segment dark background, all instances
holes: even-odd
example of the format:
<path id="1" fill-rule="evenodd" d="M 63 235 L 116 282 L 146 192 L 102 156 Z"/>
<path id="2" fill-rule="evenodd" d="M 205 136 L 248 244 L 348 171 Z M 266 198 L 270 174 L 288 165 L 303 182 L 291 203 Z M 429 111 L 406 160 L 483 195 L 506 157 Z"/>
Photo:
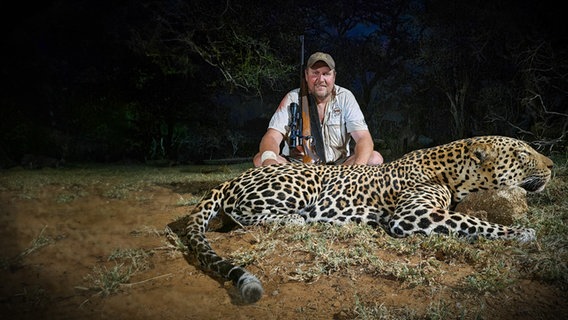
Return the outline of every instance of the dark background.
<path id="1" fill-rule="evenodd" d="M 498 134 L 518 137 L 533 142 L 540 150 L 566 152 L 568 72 L 567 27 L 561 9 L 542 1 L 334 1 L 330 2 L 197 0 L 143 1 L 60 0 L 34 4 L 23 2 L 2 8 L 2 77 L 0 149 L 0 168 L 22 165 L 29 167 L 54 166 L 72 162 L 198 163 L 205 159 L 249 157 L 255 153 L 272 113 L 285 93 L 299 84 L 300 66 L 300 35 L 305 35 L 305 58 L 315 51 L 327 51 L 336 59 L 337 83 L 352 90 L 360 103 L 379 150 L 388 160 L 410 150 L 475 135 Z"/>

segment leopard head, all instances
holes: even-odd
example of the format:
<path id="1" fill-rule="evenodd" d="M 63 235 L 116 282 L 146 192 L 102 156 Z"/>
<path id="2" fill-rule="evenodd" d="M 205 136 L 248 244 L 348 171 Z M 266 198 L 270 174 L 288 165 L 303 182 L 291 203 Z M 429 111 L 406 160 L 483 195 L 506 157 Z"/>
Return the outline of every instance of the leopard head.
<path id="1" fill-rule="evenodd" d="M 470 139 L 466 148 L 467 152 L 466 159 L 469 159 L 473 166 L 473 171 L 477 173 L 483 182 L 485 180 L 489 187 L 494 188 L 500 188 L 508 186 L 518 186 L 530 192 L 539 192 L 543 190 L 551 178 L 551 170 L 553 166 L 553 161 L 535 150 L 525 142 L 516 139 L 505 137 L 490 136 Z"/>

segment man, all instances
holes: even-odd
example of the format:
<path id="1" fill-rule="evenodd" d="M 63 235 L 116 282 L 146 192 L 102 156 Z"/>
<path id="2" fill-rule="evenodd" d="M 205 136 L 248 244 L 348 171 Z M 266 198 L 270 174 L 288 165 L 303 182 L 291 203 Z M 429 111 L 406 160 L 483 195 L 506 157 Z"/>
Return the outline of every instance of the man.
<path id="1" fill-rule="evenodd" d="M 324 145 L 326 163 L 331 164 L 337 164 L 350 165 L 357 164 L 378 165 L 383 163 L 383 157 L 374 148 L 374 143 L 359 106 L 353 94 L 348 90 L 335 84 L 336 74 L 335 63 L 332 57 L 328 54 L 316 51 L 308 60 L 304 75 L 309 93 L 314 97 L 318 112 Z M 288 139 L 290 132 L 289 126 L 291 117 L 289 106 L 293 102 L 299 104 L 299 95 L 300 89 L 294 89 L 283 98 L 277 110 L 272 117 L 267 131 L 260 142 L 259 153 L 255 155 L 253 162 L 256 167 L 266 165 L 289 162 L 285 156 L 289 155 Z M 351 137 L 355 142 L 354 151 L 351 155 L 349 144 Z M 280 145 L 283 140 L 286 142 L 280 156 Z"/>

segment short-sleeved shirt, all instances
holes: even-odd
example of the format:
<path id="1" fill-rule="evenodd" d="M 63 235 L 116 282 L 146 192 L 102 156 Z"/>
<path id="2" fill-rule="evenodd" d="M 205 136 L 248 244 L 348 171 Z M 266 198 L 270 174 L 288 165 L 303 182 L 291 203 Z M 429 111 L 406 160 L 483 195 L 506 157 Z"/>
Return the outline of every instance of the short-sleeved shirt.
<path id="1" fill-rule="evenodd" d="M 326 162 L 334 162 L 350 155 L 349 144 L 351 137 L 350 133 L 354 131 L 365 130 L 369 130 L 361 110 L 352 92 L 335 84 L 335 93 L 332 99 L 327 105 L 322 125 L 322 135 L 324 143 Z M 285 144 L 282 150 L 282 155 L 289 155 L 289 146 L 288 146 L 290 130 L 290 125 L 292 117 L 289 106 L 292 103 L 299 103 L 299 89 L 294 89 L 287 94 L 283 99 L 279 107 L 270 120 L 269 127 L 278 131 L 285 136 Z"/>

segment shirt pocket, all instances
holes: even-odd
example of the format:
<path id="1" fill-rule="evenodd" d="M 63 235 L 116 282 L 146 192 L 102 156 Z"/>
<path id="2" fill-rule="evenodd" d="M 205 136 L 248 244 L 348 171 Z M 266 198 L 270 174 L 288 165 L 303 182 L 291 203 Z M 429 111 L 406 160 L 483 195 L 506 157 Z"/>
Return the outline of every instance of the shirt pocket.
<path id="1" fill-rule="evenodd" d="M 337 149 L 343 147 L 344 143 L 342 126 L 340 117 L 331 117 L 324 125 L 324 129 L 325 135 L 324 139 L 325 139 L 331 148 Z"/>

